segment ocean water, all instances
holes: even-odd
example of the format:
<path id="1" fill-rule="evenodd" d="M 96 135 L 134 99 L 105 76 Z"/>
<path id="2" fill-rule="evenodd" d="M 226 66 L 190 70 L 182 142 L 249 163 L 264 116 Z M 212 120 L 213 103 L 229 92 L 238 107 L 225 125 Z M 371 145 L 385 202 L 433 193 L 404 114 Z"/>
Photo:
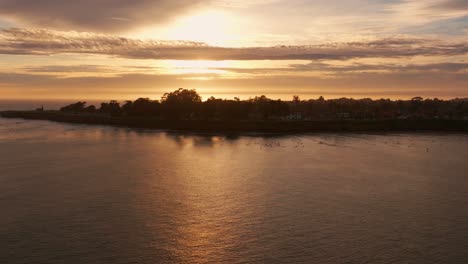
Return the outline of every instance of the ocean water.
<path id="1" fill-rule="evenodd" d="M 0 263 L 16 264 L 27 263 L 279 263 L 468 263 L 468 136 L 456 134 L 318 134 L 275 137 L 249 136 L 232 137 L 200 135 L 96 126 L 62 124 L 44 121 L 28 121 L 16 119 L 0 119 Z"/>

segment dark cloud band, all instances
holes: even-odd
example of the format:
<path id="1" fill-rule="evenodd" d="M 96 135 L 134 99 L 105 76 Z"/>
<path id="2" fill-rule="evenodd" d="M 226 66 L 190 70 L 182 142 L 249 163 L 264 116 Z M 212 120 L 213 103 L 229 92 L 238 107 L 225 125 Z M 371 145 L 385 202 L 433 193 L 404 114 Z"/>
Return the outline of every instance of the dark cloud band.
<path id="1" fill-rule="evenodd" d="M 210 46 L 203 43 L 186 41 L 162 41 L 134 39 L 114 36 L 88 33 L 65 32 L 46 30 L 6 29 L 0 31 L 0 54 L 36 54 L 83 53 L 116 56 L 124 58 L 166 60 L 164 59 L 181 60 L 195 60 L 199 59 L 210 60 L 344 60 L 358 58 L 395 58 L 421 56 L 442 56 L 463 55 L 468 52 L 468 43 L 464 42 L 451 43 L 433 40 L 421 39 L 397 39 L 393 38 L 367 42 L 358 42 L 338 43 L 319 45 L 230 48 Z"/>
<path id="2" fill-rule="evenodd" d="M 0 15 L 14 19 L 28 25 L 59 29 L 70 29 L 92 31 L 121 32 L 147 24 L 154 24 L 165 22 L 170 18 L 179 15 L 183 12 L 196 7 L 202 3 L 211 2 L 211 0 L 131 0 L 85 0 L 73 1 L 51 0 L 0 0 Z"/>

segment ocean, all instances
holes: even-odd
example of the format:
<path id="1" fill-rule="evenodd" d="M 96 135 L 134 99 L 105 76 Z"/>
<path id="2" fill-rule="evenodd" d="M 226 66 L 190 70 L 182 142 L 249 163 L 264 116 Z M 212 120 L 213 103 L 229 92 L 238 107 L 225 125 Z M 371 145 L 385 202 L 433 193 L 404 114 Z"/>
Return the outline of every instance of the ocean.
<path id="1" fill-rule="evenodd" d="M 391 134 L 319 134 L 276 136 L 248 135 L 239 136 L 205 135 L 96 126 L 63 124 L 45 121 L 29 121 L 17 119 L 0 119 L 0 263 L 16 264 L 25 263 L 122 263 L 377 263 L 468 263 L 468 135 L 425 133 Z"/>

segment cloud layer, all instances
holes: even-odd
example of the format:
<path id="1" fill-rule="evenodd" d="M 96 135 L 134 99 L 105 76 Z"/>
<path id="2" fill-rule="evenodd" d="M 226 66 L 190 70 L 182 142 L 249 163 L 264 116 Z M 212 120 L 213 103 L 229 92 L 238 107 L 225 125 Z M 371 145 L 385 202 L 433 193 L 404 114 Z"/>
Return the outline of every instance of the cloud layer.
<path id="1" fill-rule="evenodd" d="M 83 53 L 116 56 L 124 58 L 162 60 L 166 59 L 179 60 L 192 60 L 196 59 L 213 60 L 344 60 L 356 58 L 395 58 L 421 56 L 442 56 L 463 55 L 468 52 L 468 42 L 447 42 L 425 39 L 389 38 L 365 42 L 334 43 L 319 45 L 230 48 L 210 46 L 203 43 L 186 41 L 163 41 L 134 39 L 114 36 L 87 33 L 65 32 L 45 30 L 5 29 L 0 31 L 0 54 L 29 54 L 44 55 L 66 53 Z"/>
<path id="2" fill-rule="evenodd" d="M 189 9 L 196 7 L 200 4 L 212 1 L 207 0 L 134 0 L 130 1 L 126 0 L 87 0 L 71 1 L 49 0 L 0 0 L 0 16 L 8 17 L 29 25 L 60 29 L 69 29 L 95 31 L 123 31 L 137 27 L 148 23 L 155 24 L 162 22 L 166 22 L 169 18 L 179 15 Z"/>
<path id="3" fill-rule="evenodd" d="M 467 11 L 468 9 L 468 1 L 464 0 L 443 0 L 432 5 L 431 7 L 436 9 L 443 10 L 463 10 Z"/>

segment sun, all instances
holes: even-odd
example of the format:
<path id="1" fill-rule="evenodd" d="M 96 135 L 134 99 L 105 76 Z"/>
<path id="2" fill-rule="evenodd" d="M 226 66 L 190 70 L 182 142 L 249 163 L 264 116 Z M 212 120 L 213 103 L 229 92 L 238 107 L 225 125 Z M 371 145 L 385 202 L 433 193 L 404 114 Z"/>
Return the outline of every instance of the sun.
<path id="1" fill-rule="evenodd" d="M 212 10 L 206 10 L 180 18 L 167 25 L 161 27 L 145 30 L 141 35 L 151 38 L 170 40 L 184 40 L 202 42 L 211 45 L 229 46 L 235 42 L 235 33 L 236 26 L 235 19 L 228 13 L 224 11 Z"/>
<path id="2" fill-rule="evenodd" d="M 220 12 L 210 11 L 184 18 L 173 26 L 169 31 L 170 38 L 181 39 L 185 39 L 197 41 L 207 42 L 211 44 L 226 42 L 229 37 L 228 33 L 229 23 L 226 15 Z"/>

